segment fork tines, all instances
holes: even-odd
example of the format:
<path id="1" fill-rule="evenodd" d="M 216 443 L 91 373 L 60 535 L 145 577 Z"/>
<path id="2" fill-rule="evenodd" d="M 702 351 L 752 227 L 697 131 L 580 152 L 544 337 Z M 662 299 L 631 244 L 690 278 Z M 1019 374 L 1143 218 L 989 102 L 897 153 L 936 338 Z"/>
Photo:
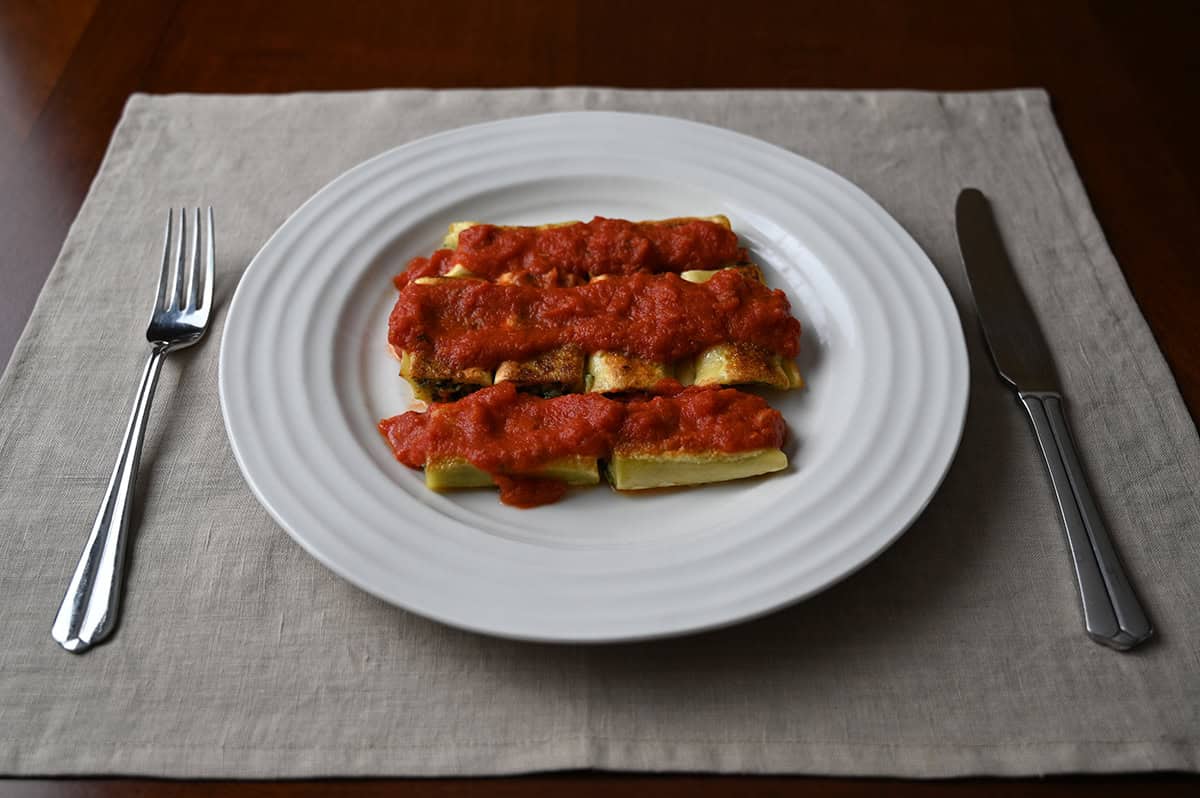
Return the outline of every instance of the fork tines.
<path id="1" fill-rule="evenodd" d="M 201 237 L 201 209 L 195 208 L 193 212 L 193 227 L 189 234 L 186 208 L 180 208 L 179 222 L 172 247 L 174 211 L 169 209 L 165 232 L 162 263 L 155 303 L 155 313 L 172 312 L 190 312 L 207 309 L 212 301 L 215 265 L 215 252 L 213 212 L 211 205 L 206 212 L 206 229 Z M 203 270 L 200 259 L 200 237 L 205 238 Z"/>

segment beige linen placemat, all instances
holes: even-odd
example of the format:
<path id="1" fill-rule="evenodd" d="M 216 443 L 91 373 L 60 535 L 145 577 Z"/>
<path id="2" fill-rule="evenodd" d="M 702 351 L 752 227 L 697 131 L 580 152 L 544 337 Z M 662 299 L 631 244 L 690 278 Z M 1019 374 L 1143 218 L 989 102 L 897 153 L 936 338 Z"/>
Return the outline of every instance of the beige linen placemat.
<path id="1" fill-rule="evenodd" d="M 15 774 L 123 773 L 186 776 L 488 774 L 579 767 L 918 776 L 1200 768 L 1200 524 L 1195 487 L 1200 457 L 1194 425 L 1106 244 L 1042 91 L 971 94 L 800 92 L 655 92 L 572 89 L 132 98 L 0 387 L 0 772 Z M 217 354 L 225 308 L 241 271 L 289 212 L 342 170 L 395 145 L 450 127 L 515 115 L 592 107 L 669 114 L 738 129 L 788 148 L 848 176 L 907 227 L 943 273 L 963 314 L 970 306 L 958 265 L 951 210 L 960 187 L 978 185 L 990 195 L 1060 365 L 1080 446 L 1114 536 L 1160 634 L 1136 653 L 1119 654 L 1087 641 L 1047 480 L 1021 410 L 992 373 L 975 322 L 966 314 L 972 397 L 961 449 L 943 487 L 919 521 L 878 560 L 836 587 L 786 611 L 732 629 L 670 641 L 595 647 L 536 645 L 485 638 L 428 622 L 365 595 L 320 566 L 275 526 L 244 485 L 226 441 L 216 395 Z M 147 441 L 124 620 L 115 641 L 81 657 L 63 653 L 49 638 L 49 625 L 104 488 L 145 351 L 141 338 L 159 255 L 159 228 L 168 205 L 214 204 L 218 221 L 220 314 L 207 341 L 168 360 Z"/>

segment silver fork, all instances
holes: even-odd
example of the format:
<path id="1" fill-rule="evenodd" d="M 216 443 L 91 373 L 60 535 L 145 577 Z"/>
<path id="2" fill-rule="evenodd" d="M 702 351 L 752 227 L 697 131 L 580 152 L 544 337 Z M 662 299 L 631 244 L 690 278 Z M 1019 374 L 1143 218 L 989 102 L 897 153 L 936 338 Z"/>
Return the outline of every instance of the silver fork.
<path id="1" fill-rule="evenodd" d="M 132 497 L 147 420 L 161 367 L 167 354 L 198 342 L 207 329 L 213 296 L 215 249 L 212 207 L 208 208 L 203 265 L 200 252 L 201 212 L 195 208 L 193 232 L 188 236 L 187 209 L 182 209 L 172 251 L 173 213 L 168 212 L 161 269 L 154 308 L 146 335 L 152 350 L 147 362 L 119 454 L 94 525 L 52 626 L 51 635 L 65 650 L 81 653 L 105 638 L 114 630 L 118 616 Z M 184 260 L 190 243 L 190 257 Z"/>

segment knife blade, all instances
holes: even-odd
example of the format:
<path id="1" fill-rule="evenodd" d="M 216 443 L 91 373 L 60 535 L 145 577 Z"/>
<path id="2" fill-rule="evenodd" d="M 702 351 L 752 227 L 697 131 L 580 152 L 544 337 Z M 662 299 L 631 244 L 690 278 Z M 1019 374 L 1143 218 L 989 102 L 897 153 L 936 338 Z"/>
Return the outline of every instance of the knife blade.
<path id="1" fill-rule="evenodd" d="M 989 350 L 999 374 L 1018 390 L 1060 392 L 1058 379 L 1053 360 L 1033 311 L 1019 283 L 1007 256 L 989 201 L 977 189 L 966 189 L 959 195 L 956 211 L 959 244 L 968 279 Z"/>
<path id="2" fill-rule="evenodd" d="M 1049 474 L 1066 535 L 1082 606 L 1085 630 L 1094 641 L 1119 650 L 1128 650 L 1149 638 L 1154 632 L 1119 560 L 1090 489 L 1067 423 L 1060 385 L 1051 352 L 1006 251 L 990 202 L 979 190 L 970 188 L 961 191 L 956 206 L 956 227 L 962 261 L 989 352 L 1000 376 L 1015 390 L 1028 415 Z"/>

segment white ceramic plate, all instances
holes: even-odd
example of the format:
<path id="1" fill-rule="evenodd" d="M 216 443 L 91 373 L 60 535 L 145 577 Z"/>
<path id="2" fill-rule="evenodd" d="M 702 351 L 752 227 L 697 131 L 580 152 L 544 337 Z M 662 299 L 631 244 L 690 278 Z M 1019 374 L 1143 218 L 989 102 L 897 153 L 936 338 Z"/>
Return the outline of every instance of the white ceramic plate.
<path id="1" fill-rule="evenodd" d="M 247 269 L 229 309 L 220 357 L 220 394 L 227 430 L 243 475 L 264 506 L 298 543 L 337 574 L 391 603 L 455 626 L 508 637 L 549 641 L 613 641 L 677 634 L 741 621 L 798 600 L 846 576 L 884 550 L 920 513 L 943 478 L 960 438 L 968 390 L 966 347 L 949 293 L 926 255 L 883 209 L 851 183 L 800 156 L 741 134 L 671 118 L 617 113 L 580 112 L 520 118 L 454 130 L 401 146 L 349 170 L 312 197 L 270 239 Z M 407 410 L 412 397 L 386 347 L 386 319 L 396 296 L 389 279 L 412 257 L 432 252 L 450 221 L 469 219 L 515 224 L 604 216 L 637 219 L 726 214 L 772 285 L 785 289 L 804 329 L 800 365 L 810 387 L 768 397 L 788 420 L 790 470 L 770 477 L 646 495 L 618 494 L 603 487 L 574 491 L 558 503 L 529 511 L 505 507 L 489 489 L 437 495 L 423 487 L 422 475 L 397 463 L 374 426 L 379 419 Z"/>

